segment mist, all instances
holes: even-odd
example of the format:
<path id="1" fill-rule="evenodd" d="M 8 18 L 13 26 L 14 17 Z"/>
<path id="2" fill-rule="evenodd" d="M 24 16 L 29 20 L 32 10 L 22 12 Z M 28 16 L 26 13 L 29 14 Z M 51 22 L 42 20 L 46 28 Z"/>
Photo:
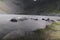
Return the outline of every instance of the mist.
<path id="1" fill-rule="evenodd" d="M 60 11 L 60 5 L 59 4 L 60 4 L 60 1 L 59 0 L 3 0 L 2 3 L 0 3 L 2 5 L 2 3 L 4 3 L 2 11 L 3 10 L 3 12 L 1 12 L 2 14 L 4 12 L 9 14 L 24 14 L 24 15 L 26 14 L 26 15 L 41 15 L 42 14 L 42 15 L 46 15 L 49 14 L 49 15 L 52 14 L 52 15 L 55 14 L 55 15 L 57 14 L 60 13 L 59 11 Z M 6 5 L 4 6 L 4 5 Z M 5 7 L 5 6 L 7 6 Z"/>

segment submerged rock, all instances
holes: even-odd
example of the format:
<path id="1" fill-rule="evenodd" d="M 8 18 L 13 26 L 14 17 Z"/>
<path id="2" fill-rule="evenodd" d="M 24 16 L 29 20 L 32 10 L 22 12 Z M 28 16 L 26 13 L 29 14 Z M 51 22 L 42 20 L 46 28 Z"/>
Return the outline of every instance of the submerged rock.
<path id="1" fill-rule="evenodd" d="M 28 18 L 24 17 L 17 20 L 22 21 L 28 20 Z"/>
<path id="2" fill-rule="evenodd" d="M 36 18 L 31 18 L 31 20 L 39 20 L 37 18 L 35 19 Z"/>

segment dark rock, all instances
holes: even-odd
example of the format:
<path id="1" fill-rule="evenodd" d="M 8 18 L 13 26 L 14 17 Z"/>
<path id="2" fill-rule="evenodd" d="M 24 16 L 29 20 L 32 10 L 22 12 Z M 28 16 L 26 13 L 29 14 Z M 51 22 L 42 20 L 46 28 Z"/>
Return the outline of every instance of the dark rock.
<path id="1" fill-rule="evenodd" d="M 49 18 L 46 20 L 51 20 Z"/>
<path id="2" fill-rule="evenodd" d="M 16 19 L 12 19 L 9 21 L 13 22 L 17 22 L 17 20 Z"/>
<path id="3" fill-rule="evenodd" d="M 45 20 L 43 17 L 42 20 Z"/>
<path id="4" fill-rule="evenodd" d="M 48 19 L 44 20 L 46 21 L 50 21 L 49 17 Z"/>

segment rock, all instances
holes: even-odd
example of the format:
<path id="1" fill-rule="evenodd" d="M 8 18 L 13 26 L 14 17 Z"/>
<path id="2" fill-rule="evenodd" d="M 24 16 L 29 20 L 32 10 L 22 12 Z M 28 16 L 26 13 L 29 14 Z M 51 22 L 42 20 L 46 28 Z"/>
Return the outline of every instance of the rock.
<path id="1" fill-rule="evenodd" d="M 47 20 L 44 21 L 50 21 L 49 17 Z"/>
<path id="2" fill-rule="evenodd" d="M 17 22 L 17 19 L 12 19 L 9 21 L 13 22 Z"/>
<path id="3" fill-rule="evenodd" d="M 35 19 L 33 20 L 37 20 L 39 19 Z"/>
<path id="4" fill-rule="evenodd" d="M 31 20 L 39 20 L 37 19 L 31 18 Z"/>
<path id="5" fill-rule="evenodd" d="M 43 17 L 42 20 L 45 20 Z"/>
<path id="6" fill-rule="evenodd" d="M 19 19 L 21 21 L 28 20 L 28 18 L 24 17 Z"/>

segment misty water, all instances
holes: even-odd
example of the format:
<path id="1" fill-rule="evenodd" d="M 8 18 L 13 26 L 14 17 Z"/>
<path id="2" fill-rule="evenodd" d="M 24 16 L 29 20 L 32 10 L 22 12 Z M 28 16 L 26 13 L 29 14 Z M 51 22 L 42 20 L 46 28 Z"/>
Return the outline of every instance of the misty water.
<path id="1" fill-rule="evenodd" d="M 16 37 L 17 35 L 24 36 L 24 33 L 29 31 L 33 31 L 39 29 L 43 29 L 47 26 L 45 25 L 48 25 L 52 23 L 50 20 L 50 22 L 42 20 L 42 18 L 46 19 L 49 18 L 53 20 L 60 20 L 60 17 L 54 16 L 44 16 L 32 15 L 21 15 L 9 14 L 0 14 L 0 38 L 4 36 L 4 38 L 8 37 Z M 15 18 L 19 21 L 15 22 L 13 22 L 9 21 L 13 18 Z M 17 19 L 25 18 L 24 17 L 28 18 L 28 20 L 21 21 Z M 29 18 L 33 18 L 36 19 L 37 18 L 39 20 L 32 20 Z M 9 35 L 10 35 L 11 36 L 9 36 Z M 12 36 L 13 35 L 15 36 Z"/>
<path id="2" fill-rule="evenodd" d="M 42 20 L 42 18 L 47 19 L 49 18 L 51 20 L 55 20 L 55 21 L 59 20 L 60 22 L 60 17 L 57 16 L 60 16 L 60 1 L 58 0 L 0 0 L 0 39 L 2 39 L 3 37 L 3 39 L 7 38 L 11 37 L 9 38 L 17 37 L 19 35 L 20 36 L 24 36 L 25 34 L 25 32 L 29 32 L 39 29 L 43 29 L 47 26 L 45 25 L 49 25 L 53 22 L 52 21 L 48 21 Z M 16 22 L 12 22 L 11 19 L 13 19 L 14 18 L 18 21 Z M 24 17 L 28 19 L 26 20 L 21 21 L 20 19 L 23 19 Z M 39 20 L 34 20 L 34 19 L 38 19 Z M 18 14 L 18 15 L 17 16 L 17 14 Z M 21 15 L 22 14 L 24 15 Z M 45 16 L 42 16 L 43 15 Z M 47 16 L 46 17 L 46 15 L 47 15 Z M 32 19 L 33 19 L 33 20 L 32 21 Z"/>

